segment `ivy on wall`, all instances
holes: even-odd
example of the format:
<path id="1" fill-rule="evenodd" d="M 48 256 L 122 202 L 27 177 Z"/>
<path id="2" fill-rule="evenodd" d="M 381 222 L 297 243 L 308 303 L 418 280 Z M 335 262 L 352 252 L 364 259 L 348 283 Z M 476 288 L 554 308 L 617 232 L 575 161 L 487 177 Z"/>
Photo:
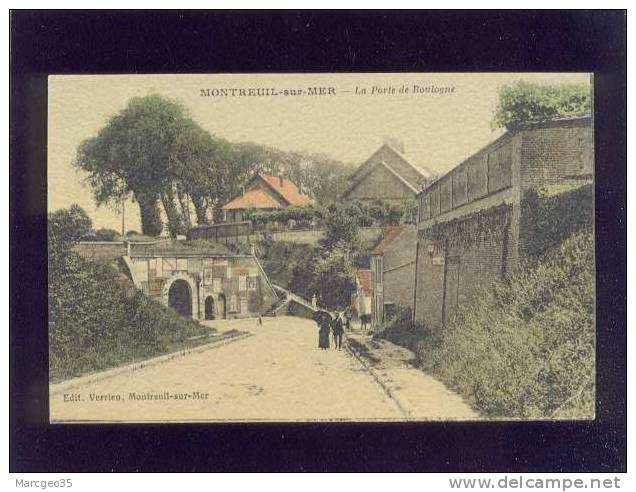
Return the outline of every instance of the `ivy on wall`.
<path id="1" fill-rule="evenodd" d="M 570 185 L 561 185 L 530 190 L 526 192 L 522 198 L 522 218 L 520 230 L 521 247 L 526 255 L 532 258 L 537 258 L 560 245 L 565 239 L 579 231 L 592 229 L 594 213 L 593 204 L 593 185 L 589 182 Z"/>
<path id="2" fill-rule="evenodd" d="M 459 246 L 464 247 L 481 242 L 488 238 L 496 240 L 502 238 L 511 217 L 512 209 L 511 205 L 503 203 L 503 204 L 446 222 L 437 223 L 423 233 L 424 239 L 433 242 L 440 250 L 446 243 L 452 247 Z"/>

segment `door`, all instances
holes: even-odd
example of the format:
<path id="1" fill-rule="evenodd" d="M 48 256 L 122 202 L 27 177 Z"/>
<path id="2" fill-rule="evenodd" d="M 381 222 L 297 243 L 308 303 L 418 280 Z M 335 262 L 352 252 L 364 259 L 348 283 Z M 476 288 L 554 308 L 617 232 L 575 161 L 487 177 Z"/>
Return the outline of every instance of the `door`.
<path id="1" fill-rule="evenodd" d="M 187 281 L 180 279 L 174 281 L 170 287 L 168 294 L 168 305 L 179 314 L 186 317 L 192 317 L 192 294 L 190 286 Z"/>
<path id="2" fill-rule="evenodd" d="M 224 294 L 220 294 L 218 300 L 218 312 L 221 319 L 226 319 L 227 316 L 226 299 Z"/>
<path id="3" fill-rule="evenodd" d="M 205 300 L 204 310 L 205 312 L 205 319 L 207 320 L 211 320 L 215 319 L 214 316 L 215 315 L 214 310 L 214 300 L 212 296 L 208 296 Z"/>
<path id="4" fill-rule="evenodd" d="M 443 308 L 443 323 L 447 324 L 452 318 L 457 311 L 458 303 L 459 283 L 460 261 L 459 257 L 449 257 L 446 259 L 445 270 Z"/>

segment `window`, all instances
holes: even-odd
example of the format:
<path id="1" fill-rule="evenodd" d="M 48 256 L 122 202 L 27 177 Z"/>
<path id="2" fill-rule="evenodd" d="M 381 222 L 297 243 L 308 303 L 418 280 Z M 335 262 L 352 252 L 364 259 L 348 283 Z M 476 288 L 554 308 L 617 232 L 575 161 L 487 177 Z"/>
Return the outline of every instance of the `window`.
<path id="1" fill-rule="evenodd" d="M 232 312 L 238 312 L 239 310 L 238 298 L 236 294 L 232 294 L 230 297 L 230 305 L 229 310 Z"/>
<path id="2" fill-rule="evenodd" d="M 257 289 L 257 285 L 258 277 L 256 276 L 249 276 L 251 277 L 247 277 L 247 286 L 248 290 L 255 290 Z"/>
<path id="3" fill-rule="evenodd" d="M 154 258 L 148 260 L 148 275 L 149 279 L 151 278 L 155 278 L 157 275 L 157 260 L 158 259 Z"/>
<path id="4" fill-rule="evenodd" d="M 238 275 L 238 287 L 239 291 L 243 292 L 247 290 L 247 275 L 243 274 Z"/>
<path id="5" fill-rule="evenodd" d="M 218 277 L 216 277 L 212 279 L 212 281 L 213 291 L 216 293 L 220 293 L 222 290 L 222 279 Z"/>

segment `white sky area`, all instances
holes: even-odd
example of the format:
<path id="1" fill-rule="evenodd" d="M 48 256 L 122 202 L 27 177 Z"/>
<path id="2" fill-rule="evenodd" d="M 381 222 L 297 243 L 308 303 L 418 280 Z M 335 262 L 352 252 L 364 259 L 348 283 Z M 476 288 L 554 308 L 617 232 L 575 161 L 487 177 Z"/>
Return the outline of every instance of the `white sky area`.
<path id="1" fill-rule="evenodd" d="M 503 133 L 490 127 L 490 123 L 497 101 L 497 91 L 500 86 L 521 79 L 539 83 L 590 83 L 590 74 L 513 74 L 507 73 L 421 74 L 320 74 L 234 75 L 126 75 L 50 76 L 49 81 L 48 157 L 48 206 L 51 211 L 77 203 L 89 213 L 95 228 L 105 227 L 121 230 L 121 212 L 111 207 L 95 207 L 90 188 L 83 183 L 84 176 L 71 166 L 77 147 L 84 139 L 94 136 L 110 117 L 125 107 L 130 98 L 155 93 L 181 101 L 198 124 L 213 134 L 233 142 L 249 141 L 286 150 L 325 154 L 344 162 L 361 164 L 389 137 L 403 141 L 406 156 L 416 165 L 424 166 L 437 173 L 444 173 Z M 278 89 L 307 89 L 311 87 L 334 87 L 336 95 L 312 96 L 200 97 L 200 89 L 241 88 L 270 88 Z M 125 228 L 140 231 L 138 206 L 131 202 L 126 205 Z M 412 94 L 413 86 L 426 87 L 431 85 L 456 88 L 452 94 Z M 370 94 L 373 86 L 381 88 L 394 87 L 396 94 Z M 366 95 L 355 95 L 356 88 L 366 88 Z M 398 93 L 401 86 L 409 87 L 409 94 Z"/>

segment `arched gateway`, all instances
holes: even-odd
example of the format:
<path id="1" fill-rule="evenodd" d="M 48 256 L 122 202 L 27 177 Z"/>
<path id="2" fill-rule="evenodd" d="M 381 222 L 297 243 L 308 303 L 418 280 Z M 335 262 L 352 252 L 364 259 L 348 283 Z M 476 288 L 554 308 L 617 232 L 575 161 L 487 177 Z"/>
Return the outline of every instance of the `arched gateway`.
<path id="1" fill-rule="evenodd" d="M 173 309 L 179 314 L 186 317 L 193 317 L 198 318 L 197 296 L 198 296 L 195 281 L 186 273 L 180 272 L 172 275 L 165 283 L 163 289 L 163 303 Z"/>
<path id="2" fill-rule="evenodd" d="M 205 319 L 207 320 L 211 320 L 215 319 L 215 312 L 214 299 L 212 296 L 208 296 L 205 300 L 204 311 Z"/>
<path id="3" fill-rule="evenodd" d="M 179 279 L 173 282 L 168 291 L 168 305 L 180 315 L 188 317 L 192 317 L 192 291 L 188 283 L 184 280 Z"/>

